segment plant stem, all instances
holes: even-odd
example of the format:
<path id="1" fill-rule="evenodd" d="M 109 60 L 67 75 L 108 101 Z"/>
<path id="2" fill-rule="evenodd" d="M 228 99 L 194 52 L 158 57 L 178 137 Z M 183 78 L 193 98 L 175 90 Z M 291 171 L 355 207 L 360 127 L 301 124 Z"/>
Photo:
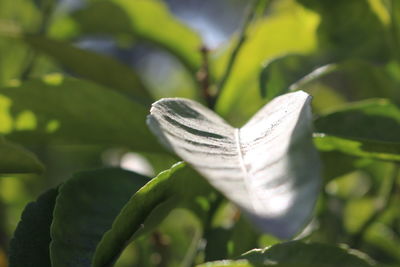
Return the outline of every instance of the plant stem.
<path id="1" fill-rule="evenodd" d="M 203 45 L 200 50 L 202 55 L 202 65 L 199 71 L 197 72 L 196 77 L 197 81 L 199 82 L 202 95 L 203 98 L 207 104 L 208 107 L 212 109 L 214 105 L 214 100 L 215 100 L 210 91 L 210 83 L 209 62 L 208 58 L 209 54 L 209 49 L 204 45 Z"/>
<path id="2" fill-rule="evenodd" d="M 217 100 L 221 94 L 232 72 L 235 62 L 240 51 L 243 45 L 247 38 L 247 32 L 250 25 L 254 18 L 261 13 L 267 6 L 270 1 L 262 0 L 256 0 L 250 7 L 247 12 L 244 22 L 239 33 L 238 39 L 236 44 L 234 47 L 230 57 L 228 61 L 227 66 L 223 75 L 217 86 L 217 92 L 214 98 L 214 104 Z"/>
<path id="3" fill-rule="evenodd" d="M 376 209 L 375 213 L 370 217 L 353 237 L 352 240 L 353 248 L 359 248 L 365 235 L 365 234 L 372 224 L 376 222 L 383 214 L 388 208 L 391 202 L 394 195 L 395 195 L 397 178 L 400 173 L 400 165 L 396 164 L 394 167 L 393 173 L 384 181 L 382 187 L 383 191 L 380 197 L 380 201 L 379 205 Z"/>
<path id="4" fill-rule="evenodd" d="M 196 255 L 196 254 L 199 244 L 200 239 L 201 241 L 202 231 L 198 229 L 196 229 L 191 242 L 182 261 L 179 266 L 182 267 L 188 267 L 193 266 L 193 262 Z"/>

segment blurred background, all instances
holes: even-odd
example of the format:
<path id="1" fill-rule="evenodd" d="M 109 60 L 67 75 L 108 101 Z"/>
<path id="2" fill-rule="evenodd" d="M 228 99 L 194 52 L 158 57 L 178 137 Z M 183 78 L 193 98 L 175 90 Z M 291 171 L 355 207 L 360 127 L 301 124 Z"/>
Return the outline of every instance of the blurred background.
<path id="1" fill-rule="evenodd" d="M 0 84 L 2 88 L 16 86 L 26 81 L 48 77 L 57 79 L 59 74 L 96 81 L 79 68 L 81 58 L 74 58 L 60 50 L 65 45 L 113 58 L 126 65 L 137 74 L 141 83 L 148 88 L 155 99 L 166 97 L 188 97 L 204 103 L 198 74 L 205 63 L 202 47 L 206 49 L 209 91 L 223 90 L 214 110 L 235 126 L 241 125 L 256 111 L 273 97 L 289 90 L 303 89 L 313 95 L 313 110 L 316 117 L 351 102 L 374 98 L 385 98 L 399 105 L 400 68 L 399 31 L 400 2 L 387 0 L 328 1 L 314 0 L 270 0 L 261 5 L 244 32 L 243 26 L 255 1 L 246 0 L 124 0 L 58 0 L 0 0 Z M 366 253 L 375 259 L 388 264 L 400 264 L 400 211 L 395 204 L 400 197 L 397 193 L 388 203 L 384 202 L 392 185 L 386 182 L 393 172 L 394 163 L 346 155 L 339 152 L 322 153 L 324 164 L 324 189 L 313 221 L 304 236 L 308 240 L 330 243 L 345 243 Z M 36 154 L 45 167 L 45 172 L 40 174 L 1 174 L 0 182 L 0 267 L 7 266 L 6 250 L 25 205 L 47 189 L 58 185 L 77 171 L 108 166 L 119 166 L 151 177 L 174 163 L 174 159 L 150 154 L 137 153 L 124 146 L 86 145 L 79 144 L 59 145 L 45 141 L 21 144 Z M 187 251 L 202 235 L 200 221 L 188 211 L 178 208 L 163 222 L 155 234 L 145 236 L 129 246 L 119 260 L 116 266 L 180 266 L 185 260 Z M 232 224 L 237 210 L 226 202 L 221 208 L 215 222 L 215 247 L 203 247 L 210 251 L 218 249 L 218 242 L 233 231 L 236 240 L 242 232 L 254 239 L 255 246 L 264 247 L 278 241 L 271 236 L 258 234 L 242 219 L 236 228 Z M 18 130 L 30 134 L 32 119 L 28 113 L 11 123 L 7 114 L 10 104 L 0 96 L 0 133 L 13 141 L 19 142 Z M 228 80 L 221 86 L 229 60 L 241 37 L 245 37 Z M 387 204 L 382 216 L 363 228 L 383 202 Z M 20 37 L 25 34 L 33 39 Z M 46 39 L 34 39 L 35 35 Z M 47 39 L 61 43 L 50 43 Z"/>

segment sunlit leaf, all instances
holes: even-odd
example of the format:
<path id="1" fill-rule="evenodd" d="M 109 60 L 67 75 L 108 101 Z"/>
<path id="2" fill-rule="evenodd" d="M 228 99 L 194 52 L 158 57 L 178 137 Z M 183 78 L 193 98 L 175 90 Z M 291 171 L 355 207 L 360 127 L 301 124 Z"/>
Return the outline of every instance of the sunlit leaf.
<path id="1" fill-rule="evenodd" d="M 324 151 L 339 151 L 346 154 L 362 157 L 381 160 L 396 161 L 400 161 L 400 147 L 399 143 L 383 142 L 364 140 L 359 140 L 337 137 L 339 136 L 333 136 L 320 134 L 314 135 L 314 140 L 315 144 L 319 150 Z"/>
<path id="2" fill-rule="evenodd" d="M 51 267 L 49 249 L 49 245 L 51 240 L 50 233 L 50 226 L 52 221 L 55 202 L 58 193 L 58 189 L 51 189 L 44 193 L 34 202 L 28 204 L 23 212 L 19 223 L 10 244 L 9 263 L 11 267 L 19 267 L 34 266 Z"/>
<path id="3" fill-rule="evenodd" d="M 42 80 L 34 80 L 24 83 L 17 87 L 0 89 L 0 104 L 0 119 L 8 123 L 8 127 L 2 131 L 9 139 L 24 144 L 36 145 L 41 143 L 62 144 L 66 145 L 81 144 L 91 145 L 96 144 L 105 145 L 124 146 L 143 151 L 161 151 L 160 147 L 154 139 L 147 128 L 145 122 L 147 107 L 136 103 L 111 90 L 86 81 L 68 78 L 57 75 L 47 76 Z"/>
<path id="4" fill-rule="evenodd" d="M 15 173 L 40 173 L 44 170 L 44 166 L 40 162 L 35 155 L 22 147 L 12 143 L 6 141 L 2 138 L 0 138 L 0 173 L 6 174 Z"/>
<path id="5" fill-rule="evenodd" d="M 165 4 L 160 1 L 150 0 L 137 0 L 133 1 L 127 0 L 114 0 L 110 1 L 97 1 L 90 3 L 87 7 L 75 12 L 72 16 L 80 33 L 87 34 L 93 34 L 130 35 L 137 39 L 150 42 L 170 52 L 174 55 L 190 70 L 194 73 L 199 69 L 201 61 L 201 55 L 199 50 L 201 45 L 201 40 L 197 35 L 186 26 L 181 23 L 170 14 Z"/>
<path id="6" fill-rule="evenodd" d="M 247 120 L 250 116 L 265 104 L 259 92 L 259 74 L 262 64 L 272 59 L 285 54 L 293 53 L 306 54 L 312 52 L 316 47 L 316 43 L 315 32 L 318 25 L 319 19 L 317 14 L 302 7 L 294 2 L 284 3 L 280 6 L 279 0 L 276 4 L 276 9 L 272 10 L 270 15 L 257 23 L 249 29 L 249 33 L 237 57 L 234 68 L 216 105 L 216 109 L 223 117 L 236 124 L 240 124 Z M 213 66 L 218 76 L 225 70 L 228 59 L 233 49 L 227 49 L 222 56 L 218 57 Z M 229 48 L 237 41 L 234 37 Z"/>
<path id="7" fill-rule="evenodd" d="M 69 70 L 82 77 L 133 97 L 133 100 L 146 103 L 151 102 L 151 97 L 143 84 L 135 72 L 127 66 L 109 57 L 105 56 L 89 51 L 77 48 L 65 42 L 53 40 L 38 36 L 32 36 L 28 35 L 24 37 L 25 41 L 34 48 L 48 55 L 57 60 L 57 62 L 64 66 Z"/>
<path id="8" fill-rule="evenodd" d="M 262 109 L 245 125 L 239 129 L 231 127 L 221 118 L 210 110 L 193 101 L 179 98 L 163 99 L 153 104 L 148 120 L 149 127 L 162 143 L 190 164 L 229 199 L 239 206 L 262 230 L 284 238 L 293 237 L 309 219 L 319 190 L 319 159 L 311 141 L 311 122 L 310 99 L 309 95 L 301 91 L 276 98 Z"/>
<path id="9" fill-rule="evenodd" d="M 75 175 L 61 186 L 59 192 L 54 209 L 54 217 L 51 229 L 51 242 L 50 249 L 51 261 L 53 266 L 91 266 L 91 262 L 97 245 L 106 231 L 110 229 L 113 221 L 123 207 L 128 201 L 132 195 L 148 181 L 148 178 L 137 174 L 119 169 L 104 169 L 100 170 L 82 172 Z"/>
<path id="10" fill-rule="evenodd" d="M 111 264 L 115 261 L 127 244 L 127 242 L 142 233 L 150 230 L 156 226 L 174 207 L 188 205 L 184 202 L 189 202 L 197 197 L 198 195 L 210 190 L 192 169 L 186 166 L 182 162 L 174 165 L 169 169 L 160 173 L 137 192 L 124 207 L 114 222 L 111 229 L 105 234 L 98 246 L 96 252 L 94 259 L 93 266 L 107 266 Z"/>

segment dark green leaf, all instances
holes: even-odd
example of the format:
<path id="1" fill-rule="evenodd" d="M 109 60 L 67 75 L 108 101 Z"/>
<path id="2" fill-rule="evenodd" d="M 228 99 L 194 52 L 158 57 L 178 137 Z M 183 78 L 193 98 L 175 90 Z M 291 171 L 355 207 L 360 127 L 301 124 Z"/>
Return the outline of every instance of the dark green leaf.
<path id="1" fill-rule="evenodd" d="M 328 151 L 336 150 L 353 155 L 359 156 L 398 161 L 400 158 L 400 108 L 389 101 L 382 99 L 370 100 L 354 103 L 343 108 L 324 115 L 316 119 L 315 124 L 316 131 L 321 134 L 316 135 L 316 141 L 320 149 Z"/>
<path id="2" fill-rule="evenodd" d="M 44 193 L 34 202 L 29 203 L 25 208 L 23 212 L 19 223 L 10 244 L 10 248 L 9 261 L 10 267 L 35 267 L 39 266 L 44 267 L 51 267 L 49 251 L 49 247 L 51 239 L 50 234 L 50 226 L 52 222 L 53 215 L 53 211 L 58 191 L 57 189 L 51 189 Z"/>
<path id="3" fill-rule="evenodd" d="M 208 230 L 204 236 L 204 237 L 207 241 L 204 253 L 205 253 L 205 261 L 213 261 L 223 259 L 228 257 L 228 241 L 230 240 L 231 234 L 231 230 L 226 228 L 218 227 L 219 228 L 215 228 Z"/>
<path id="4" fill-rule="evenodd" d="M 139 102 L 150 104 L 152 99 L 149 93 L 135 72 L 128 67 L 109 57 L 85 50 L 77 48 L 65 42 L 53 40 L 38 36 L 32 36 L 28 35 L 24 37 L 25 41 L 34 48 L 50 56 L 69 70 L 82 77 L 110 88 L 116 90 L 133 97 L 133 99 Z"/>
<path id="5" fill-rule="evenodd" d="M 369 159 L 361 158 L 335 151 L 330 151 L 326 152 L 319 152 L 323 163 L 323 176 L 326 183 L 330 180 L 366 166 L 372 163 L 373 161 Z"/>
<path id="6" fill-rule="evenodd" d="M 387 60 L 390 52 L 387 32 L 384 26 L 378 17 L 373 11 L 368 1 L 351 1 L 343 0 L 331 1 L 309 0 L 296 0 L 306 7 L 318 12 L 321 16 L 321 22 L 318 28 L 318 38 L 320 48 L 330 60 L 337 61 L 350 58 L 366 58 L 378 61 Z"/>
<path id="7" fill-rule="evenodd" d="M 381 99 L 374 99 L 353 103 L 348 105 L 343 108 L 337 110 L 321 116 L 314 121 L 316 132 L 328 134 L 350 139 L 375 141 L 384 142 L 400 143 L 400 107 L 391 103 L 389 100 Z"/>
<path id="8" fill-rule="evenodd" d="M 318 62 L 314 59 L 309 56 L 299 55 L 293 54 L 289 54 L 271 60 L 266 63 L 263 67 L 260 74 L 260 86 L 261 94 L 264 98 L 271 99 L 279 95 L 286 93 L 291 90 L 290 87 L 297 82 L 302 78 L 311 72 L 319 66 Z"/>
<path id="9" fill-rule="evenodd" d="M 173 98 L 162 99 L 153 104 L 148 119 L 148 123 L 150 128 L 163 144 L 190 164 L 200 173 L 217 189 L 242 209 L 261 230 L 283 238 L 290 238 L 299 231 L 310 218 L 319 190 L 320 181 L 319 174 L 319 158 L 311 141 L 311 121 L 310 96 L 302 91 L 283 95 L 276 98 L 260 110 L 249 122 L 239 129 L 231 126 L 215 113 L 198 103 L 187 99 Z"/>
<path id="10" fill-rule="evenodd" d="M 2 138 L 0 138 L 0 173 L 8 174 L 11 173 L 40 173 L 44 171 L 44 167 L 34 154 L 30 152 L 22 147 L 11 143 L 6 141 Z"/>
<path id="11" fill-rule="evenodd" d="M 287 265 L 298 266 L 319 266 L 323 267 L 334 266 L 346 266 L 351 267 L 372 266 L 365 259 L 361 258 L 364 255 L 356 251 L 320 243 L 313 243 L 309 244 L 298 241 L 277 244 L 265 249 L 256 249 L 248 252 L 241 256 L 240 259 L 245 259 L 254 264 L 269 264 L 270 265 L 278 263 L 287 266 Z"/>
<path id="12" fill-rule="evenodd" d="M 104 233 L 111 228 L 112 223 L 120 211 L 134 193 L 148 181 L 146 177 L 130 172 L 119 169 L 104 169 L 100 170 L 82 172 L 75 175 L 61 186 L 54 210 L 54 219 L 51 228 L 51 234 L 52 240 L 50 248 L 51 258 L 53 266 L 91 266 L 92 259 L 97 245 L 100 241 Z"/>
<path id="13" fill-rule="evenodd" d="M 143 151 L 161 151 L 162 149 L 153 138 L 146 126 L 145 119 L 147 112 L 147 108 L 129 100 L 117 93 L 89 82 L 63 77 L 58 75 L 47 76 L 42 80 L 35 80 L 24 83 L 17 87 L 0 89 L 0 104 L 4 103 L 0 117 L 0 121 L 4 122 L 2 132 L 11 140 L 24 144 L 36 144 L 46 143 L 70 145 L 77 144 L 85 144 L 89 145 L 96 144 L 112 146 L 124 146 Z"/>
<path id="14" fill-rule="evenodd" d="M 133 196 L 125 206 L 114 222 L 111 229 L 104 235 L 96 250 L 93 266 L 108 266 L 114 262 L 130 240 L 136 237 L 144 231 L 149 231 L 155 226 L 174 208 L 180 203 L 189 202 L 196 199 L 199 194 L 203 194 L 207 191 L 209 191 L 209 187 L 205 185 L 203 180 L 191 169 L 181 162 L 174 165 L 168 170 L 162 172 L 143 187 Z"/>
<path id="15" fill-rule="evenodd" d="M 248 252 L 239 257 L 239 260 L 222 262 L 208 263 L 198 266 L 199 267 L 209 267 L 230 266 L 234 267 L 238 266 L 242 267 L 265 266 L 288 267 L 307 267 L 311 266 L 326 267 L 334 267 L 338 266 L 349 267 L 366 267 L 375 265 L 370 259 L 365 258 L 364 254 L 357 251 L 338 247 L 331 245 L 315 243 L 308 244 L 297 241 L 282 243 L 263 249 L 255 249 Z"/>

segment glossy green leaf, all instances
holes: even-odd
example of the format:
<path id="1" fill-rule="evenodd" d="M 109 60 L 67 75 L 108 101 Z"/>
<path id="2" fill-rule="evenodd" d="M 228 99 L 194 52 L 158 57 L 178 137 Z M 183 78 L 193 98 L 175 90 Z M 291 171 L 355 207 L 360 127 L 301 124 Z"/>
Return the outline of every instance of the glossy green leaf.
<path id="1" fill-rule="evenodd" d="M 308 56 L 294 54 L 290 54 L 275 58 L 265 63 L 261 70 L 260 77 L 260 92 L 263 98 L 271 99 L 277 96 L 288 92 L 290 86 L 305 76 L 317 67 L 317 62 L 314 61 Z"/>
<path id="2" fill-rule="evenodd" d="M 348 60 L 340 62 L 328 64 L 320 64 L 324 59 L 319 59 L 315 56 L 287 55 L 288 56 L 279 57 L 267 63 L 263 68 L 260 75 L 260 89 L 262 94 L 269 100 L 276 95 L 290 91 L 301 90 L 310 90 L 315 98 L 316 105 L 321 104 L 325 106 L 330 103 L 318 96 L 318 90 L 324 89 L 320 87 L 328 86 L 343 98 L 351 101 L 375 97 L 390 97 L 398 94 L 397 86 L 394 80 L 390 77 L 388 72 L 382 66 L 374 65 L 364 60 Z"/>
<path id="3" fill-rule="evenodd" d="M 114 220 L 123 207 L 134 193 L 149 181 L 148 178 L 132 172 L 112 168 L 99 170 L 82 172 L 75 175 L 61 186 L 59 192 L 54 210 L 54 217 L 51 229 L 51 242 L 50 249 L 51 261 L 53 266 L 91 266 L 92 259 L 97 245 L 106 231 L 110 229 Z"/>
<path id="4" fill-rule="evenodd" d="M 322 151 L 339 151 L 346 154 L 362 157 L 381 160 L 394 161 L 400 161 L 400 147 L 399 143 L 383 142 L 364 140 L 356 140 L 321 134 L 315 134 L 314 137 L 314 142 L 317 148 Z"/>
<path id="5" fill-rule="evenodd" d="M 357 101 L 370 98 L 392 98 L 396 101 L 400 95 L 397 89 L 397 85 L 386 70 L 382 66 L 373 64 L 364 60 L 349 60 L 341 62 L 325 65 L 317 69 L 298 82 L 293 87 L 305 90 L 308 87 L 312 87 L 313 83 L 318 86 L 318 83 L 328 86 L 341 95 L 345 99 L 352 101 Z"/>
<path id="6" fill-rule="evenodd" d="M 94 260 L 93 266 L 107 266 L 113 263 L 117 258 L 130 240 L 135 238 L 144 231 L 149 231 L 167 215 L 171 210 L 179 205 L 184 205 L 194 199 L 200 194 L 210 190 L 193 170 L 185 165 L 185 163 L 181 162 L 174 165 L 169 169 L 162 172 L 150 181 L 135 194 L 124 207 L 114 222 L 111 229 L 105 234 L 97 248 Z"/>
<path id="7" fill-rule="evenodd" d="M 152 98 L 142 82 L 135 72 L 127 66 L 109 57 L 75 47 L 65 42 L 49 39 L 44 37 L 28 35 L 24 37 L 25 42 L 37 50 L 52 57 L 59 63 L 74 73 L 84 78 L 123 93 L 133 98 L 133 100 L 149 104 Z"/>
<path id="8" fill-rule="evenodd" d="M 40 173 L 44 171 L 44 167 L 34 154 L 27 150 L 22 147 L 12 143 L 8 142 L 2 138 L 0 138 L 0 173 L 6 174 L 15 173 Z"/>
<path id="9" fill-rule="evenodd" d="M 90 3 L 87 7 L 76 12 L 72 15 L 79 32 L 86 34 L 93 34 L 130 35 L 137 39 L 150 42 L 170 52 L 174 55 L 190 70 L 194 73 L 199 69 L 201 62 L 201 55 L 199 50 L 201 46 L 201 40 L 194 32 L 180 22 L 170 14 L 165 4 L 160 1 L 152 0 L 137 0 L 133 1 L 127 0 L 113 0 L 111 1 L 97 1 Z"/>
<path id="10" fill-rule="evenodd" d="M 53 216 L 53 211 L 58 191 L 57 189 L 50 189 L 44 193 L 34 202 L 29 203 L 25 208 L 22 215 L 10 244 L 9 263 L 9 267 L 23 267 L 32 266 L 51 267 L 49 248 L 51 239 L 50 234 L 50 227 Z"/>
<path id="11" fill-rule="evenodd" d="M 90 145 L 97 144 L 111 146 L 123 146 L 142 151 L 161 151 L 160 147 L 151 135 L 145 124 L 145 118 L 147 111 L 146 107 L 133 102 L 117 93 L 89 82 L 63 77 L 59 75 L 46 76 L 43 80 L 35 80 L 24 83 L 14 88 L 6 88 L 0 89 L 0 132 L 4 133 L 10 140 L 25 144 L 35 145 L 45 143 L 69 145 L 80 144 Z"/>
<path id="12" fill-rule="evenodd" d="M 368 1 L 349 1 L 345 0 L 331 1 L 307 0 L 296 0 L 301 4 L 319 13 L 321 17 L 321 22 L 318 28 L 318 40 L 320 48 L 329 59 L 336 61 L 351 58 L 365 58 L 377 61 L 383 61 L 388 59 L 390 51 L 389 38 L 385 27 L 370 5 Z"/>
<path id="13" fill-rule="evenodd" d="M 261 230 L 283 238 L 290 238 L 300 230 L 309 219 L 319 190 L 319 159 L 311 141 L 311 121 L 310 96 L 302 91 L 284 95 L 276 98 L 259 111 L 246 125 L 239 129 L 231 127 L 221 118 L 210 110 L 196 102 L 185 99 L 173 98 L 160 100 L 153 104 L 148 119 L 148 123 L 150 128 L 163 144 L 190 164 L 201 174 L 217 189 L 242 209 Z"/>
<path id="14" fill-rule="evenodd" d="M 343 108 L 324 115 L 316 119 L 315 124 L 316 132 L 321 133 L 316 135 L 316 141 L 320 149 L 327 151 L 336 150 L 353 155 L 359 156 L 398 161 L 400 158 L 400 108 L 387 100 L 381 99 L 375 99 L 354 103 Z"/>
<path id="15" fill-rule="evenodd" d="M 309 10 L 305 9 L 294 1 L 287 2 L 277 1 L 269 16 L 253 25 L 249 30 L 246 40 L 242 46 L 237 57 L 233 70 L 217 102 L 216 107 L 217 112 L 236 126 L 244 122 L 248 119 L 260 108 L 267 102 L 260 96 L 259 81 L 260 69 L 264 63 L 282 55 L 293 53 L 300 54 L 307 54 L 313 51 L 316 47 L 316 37 L 315 32 L 319 22 L 319 18 L 317 14 Z M 232 48 L 237 41 L 234 37 L 228 49 L 221 52 L 222 56 L 218 57 L 212 68 L 218 77 L 225 70 L 228 59 L 232 52 Z"/>
<path id="16" fill-rule="evenodd" d="M 351 267 L 372 266 L 365 257 L 365 255 L 357 251 L 338 247 L 331 245 L 319 243 L 311 243 L 309 244 L 298 241 L 277 244 L 265 249 L 256 249 L 243 254 L 240 258 L 245 259 L 254 264 L 281 264 L 284 266 L 290 265 L 297 266 L 346 266 Z"/>
<path id="17" fill-rule="evenodd" d="M 290 267 L 306 267 L 310 266 L 329 267 L 343 266 L 350 267 L 361 267 L 374 266 L 373 262 L 363 254 L 357 251 L 320 243 L 311 243 L 309 244 L 298 241 L 292 241 L 271 246 L 264 249 L 254 249 L 244 254 L 234 261 L 207 263 L 197 266 L 199 267 L 240 266 L 248 267 L 265 266 Z"/>
<path id="18" fill-rule="evenodd" d="M 316 132 L 353 139 L 386 142 L 400 143 L 400 107 L 392 103 L 388 100 L 382 99 L 374 99 L 370 100 L 362 101 L 350 104 L 342 108 L 320 116 L 314 122 Z"/>

